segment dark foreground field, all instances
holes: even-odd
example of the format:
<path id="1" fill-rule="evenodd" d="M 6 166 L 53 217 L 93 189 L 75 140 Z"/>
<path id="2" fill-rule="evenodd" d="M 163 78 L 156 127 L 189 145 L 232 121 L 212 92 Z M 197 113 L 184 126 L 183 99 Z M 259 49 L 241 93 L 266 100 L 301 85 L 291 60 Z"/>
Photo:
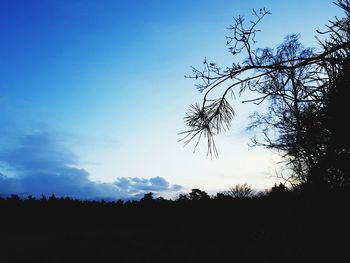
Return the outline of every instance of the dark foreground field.
<path id="1" fill-rule="evenodd" d="M 159 200 L 144 200 L 140 202 L 81 202 L 68 199 L 20 200 L 15 197 L 0 200 L 1 217 L 0 246 L 0 262 L 152 262 L 348 262 L 349 258 L 350 217 L 349 213 L 349 191 L 307 195 L 288 192 L 245 199 L 235 199 L 223 196 L 212 198 L 184 199 L 175 201 Z"/>

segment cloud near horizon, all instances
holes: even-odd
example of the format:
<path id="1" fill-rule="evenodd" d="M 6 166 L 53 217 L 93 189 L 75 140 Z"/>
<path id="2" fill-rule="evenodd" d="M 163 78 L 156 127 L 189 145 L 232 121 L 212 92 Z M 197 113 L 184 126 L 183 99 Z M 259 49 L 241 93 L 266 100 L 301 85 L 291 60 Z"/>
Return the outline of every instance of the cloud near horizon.
<path id="1" fill-rule="evenodd" d="M 22 137 L 16 146 L 4 151 L 0 152 L 0 159 L 5 171 L 0 171 L 0 195 L 17 194 L 23 196 L 31 195 L 36 196 L 46 195 L 47 196 L 54 194 L 59 197 L 63 197 L 67 196 L 75 198 L 86 199 L 139 199 L 144 193 L 151 192 L 159 195 L 166 192 L 176 192 L 183 188 L 179 185 L 170 185 L 168 181 L 161 177 L 154 177 L 149 179 L 136 177 L 120 177 L 116 178 L 115 182 L 109 183 L 96 182 L 89 179 L 89 173 L 85 170 L 77 167 L 77 157 L 64 147 L 58 136 L 47 132 L 44 132 L 27 135 Z M 16 176 L 10 176 L 6 175 L 6 171 L 13 172 Z"/>

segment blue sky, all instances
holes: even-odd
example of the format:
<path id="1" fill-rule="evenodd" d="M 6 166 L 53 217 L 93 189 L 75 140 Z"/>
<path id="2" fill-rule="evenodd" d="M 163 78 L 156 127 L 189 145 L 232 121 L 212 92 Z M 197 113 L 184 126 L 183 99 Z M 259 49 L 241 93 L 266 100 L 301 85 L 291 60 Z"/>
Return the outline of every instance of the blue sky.
<path id="1" fill-rule="evenodd" d="M 207 160 L 204 146 L 193 155 L 191 147 L 182 147 L 178 133 L 186 129 L 183 123 L 183 118 L 189 105 L 201 100 L 201 95 L 195 89 L 192 81 L 183 77 L 190 72 L 190 66 L 199 66 L 205 57 L 228 66 L 231 58 L 225 45 L 226 28 L 232 21 L 232 17 L 240 14 L 249 16 L 253 8 L 265 7 L 273 12 L 261 25 L 262 32 L 258 37 L 258 47 L 277 46 L 288 33 L 300 33 L 304 46 L 317 46 L 314 36 L 316 29 L 322 29 L 328 20 L 342 13 L 328 0 L 268 1 L 162 1 L 158 0 L 142 1 L 104 1 L 0 0 L 0 32 L 2 39 L 0 43 L 0 102 L 1 106 L 0 123 L 0 194 L 19 193 L 71 195 L 84 198 L 105 197 L 128 198 L 150 191 L 167 196 L 196 187 L 211 192 L 220 191 L 238 183 L 248 183 L 259 189 L 269 188 L 277 180 L 274 176 L 279 156 L 264 149 L 248 149 L 249 136 L 244 129 L 249 114 L 256 109 L 248 105 L 240 105 L 238 101 L 233 104 L 238 114 L 231 131 L 217 138 L 220 159 Z"/>

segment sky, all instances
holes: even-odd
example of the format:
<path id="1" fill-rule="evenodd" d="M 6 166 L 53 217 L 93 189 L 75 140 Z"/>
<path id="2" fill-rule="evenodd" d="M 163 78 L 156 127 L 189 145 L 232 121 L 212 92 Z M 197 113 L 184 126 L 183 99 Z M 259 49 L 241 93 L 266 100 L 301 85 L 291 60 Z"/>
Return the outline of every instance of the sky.
<path id="1" fill-rule="evenodd" d="M 0 0 L 0 195 L 18 194 L 70 196 L 78 198 L 130 199 L 137 198 L 150 191 L 165 197 L 172 197 L 196 187 L 211 193 L 224 190 L 233 185 L 247 183 L 260 190 L 267 189 L 280 180 L 276 177 L 280 168 L 278 154 L 262 148 L 251 148 L 247 146 L 252 133 L 245 130 L 249 115 L 262 109 L 233 100 L 232 104 L 237 114 L 230 131 L 219 135 L 216 140 L 220 158 L 207 159 L 204 141 L 194 154 L 193 145 L 183 147 L 179 133 L 186 130 L 183 120 L 189 105 L 201 101 L 202 95 L 195 89 L 193 81 L 183 77 L 191 73 L 191 66 L 200 66 L 205 57 L 222 65 L 230 65 L 232 61 L 224 39 L 229 33 L 227 29 L 234 16 L 242 15 L 250 17 L 252 9 L 264 7 L 272 12 L 260 25 L 261 33 L 257 37 L 257 47 L 276 47 L 287 34 L 300 33 L 302 43 L 306 46 L 316 47 L 315 29 L 323 29 L 328 20 L 341 15 L 341 11 L 328 0 L 289 1 L 271 0 L 267 1 L 207 0 L 192 1 L 130 0 L 60 0 Z"/>

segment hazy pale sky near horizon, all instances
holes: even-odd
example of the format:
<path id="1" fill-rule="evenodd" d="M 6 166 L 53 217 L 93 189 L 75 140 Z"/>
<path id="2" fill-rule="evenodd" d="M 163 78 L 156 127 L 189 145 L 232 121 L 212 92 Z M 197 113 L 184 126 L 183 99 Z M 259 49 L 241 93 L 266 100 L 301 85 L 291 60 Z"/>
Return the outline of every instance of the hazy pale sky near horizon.
<path id="1" fill-rule="evenodd" d="M 189 105 L 200 101 L 202 97 L 195 89 L 192 81 L 183 77 L 190 72 L 190 66 L 200 66 L 205 57 L 222 65 L 229 65 L 232 61 L 225 44 L 226 28 L 232 21 L 232 17 L 240 14 L 249 17 L 253 8 L 265 7 L 273 13 L 260 24 L 257 47 L 276 47 L 287 34 L 300 33 L 302 43 L 306 46 L 318 46 L 314 38 L 316 29 L 324 29 L 325 24 L 336 15 L 341 16 L 341 11 L 329 0 L 287 1 L 238 1 L 234 0 L 168 1 L 153 0 L 145 1 L 106 1 L 0 0 L 0 32 L 2 40 L 0 44 L 0 102 L 1 106 L 0 123 L 0 194 L 18 193 L 70 195 L 80 197 L 107 197 L 126 198 L 149 191 L 167 195 L 174 192 L 197 188 L 208 191 L 218 191 L 239 183 L 248 183 L 259 189 L 269 188 L 276 182 L 275 173 L 277 156 L 267 150 L 258 148 L 248 149 L 249 135 L 245 130 L 247 118 L 256 108 L 233 101 L 238 117 L 232 124 L 232 130 L 217 137 L 220 159 L 207 160 L 204 144 L 194 155 L 192 146 L 182 147 L 178 133 L 185 130 L 183 118 Z"/>

